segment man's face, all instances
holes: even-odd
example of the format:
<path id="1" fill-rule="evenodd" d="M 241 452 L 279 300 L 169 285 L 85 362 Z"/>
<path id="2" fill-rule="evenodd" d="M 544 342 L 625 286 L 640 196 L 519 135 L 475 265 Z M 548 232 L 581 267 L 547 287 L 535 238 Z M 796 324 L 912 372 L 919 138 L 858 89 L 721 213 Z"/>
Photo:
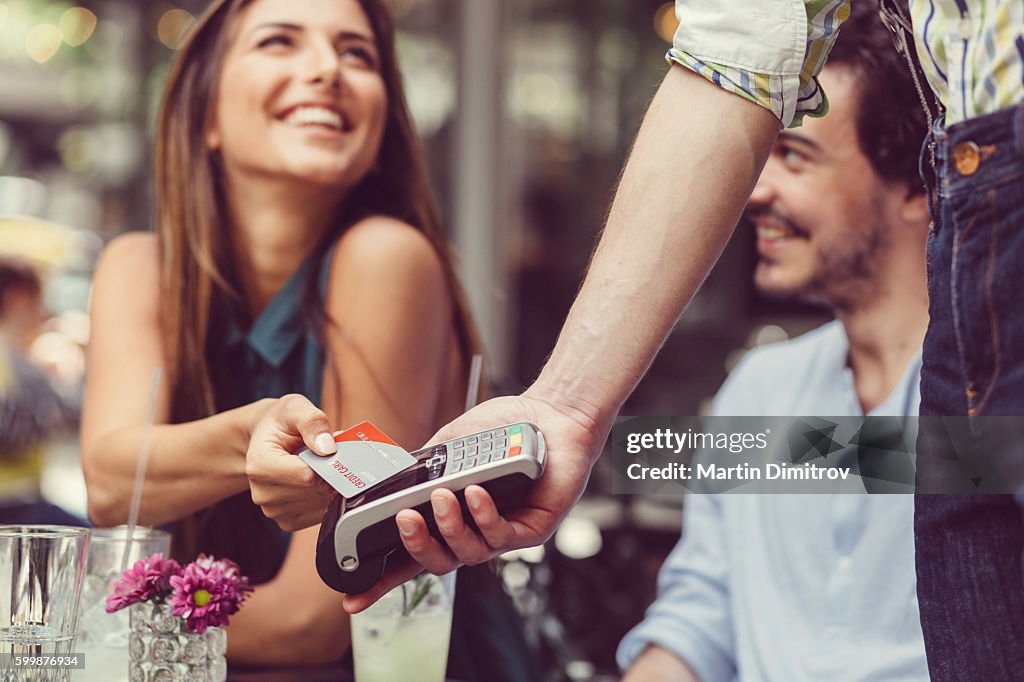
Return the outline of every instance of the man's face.
<path id="1" fill-rule="evenodd" d="M 748 204 L 747 215 L 756 230 L 759 259 L 755 274 L 757 289 L 775 298 L 795 298 L 841 310 L 852 308 L 875 293 L 881 285 L 876 277 L 888 252 L 889 232 L 883 209 L 886 193 L 903 190 L 884 184 L 860 149 L 856 128 L 858 94 L 854 77 L 842 67 L 824 68 L 819 79 L 828 96 L 831 110 L 824 118 L 806 118 L 802 127 L 781 132 Z"/>

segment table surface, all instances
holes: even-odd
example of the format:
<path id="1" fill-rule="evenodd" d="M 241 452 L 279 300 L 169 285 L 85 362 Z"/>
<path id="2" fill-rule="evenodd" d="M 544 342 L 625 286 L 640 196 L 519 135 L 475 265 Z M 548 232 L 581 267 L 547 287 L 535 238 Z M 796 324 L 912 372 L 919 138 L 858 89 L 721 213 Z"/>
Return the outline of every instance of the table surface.
<path id="1" fill-rule="evenodd" d="M 339 665 L 333 665 L 259 670 L 255 669 L 230 669 L 227 679 L 229 682 L 355 682 L 351 671 Z"/>
<path id="2" fill-rule="evenodd" d="M 227 680 L 233 682 L 356 682 L 351 671 L 341 664 L 331 664 L 329 665 L 271 669 L 256 669 L 230 668 Z M 459 682 L 461 681 L 450 679 L 446 682 Z"/>

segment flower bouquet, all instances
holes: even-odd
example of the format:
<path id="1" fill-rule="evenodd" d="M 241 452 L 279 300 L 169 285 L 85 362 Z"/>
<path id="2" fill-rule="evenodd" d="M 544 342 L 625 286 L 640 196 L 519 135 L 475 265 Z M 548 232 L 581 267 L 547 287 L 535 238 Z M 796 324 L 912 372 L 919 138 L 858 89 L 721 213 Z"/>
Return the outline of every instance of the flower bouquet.
<path id="1" fill-rule="evenodd" d="M 238 566 L 229 560 L 202 556 L 182 568 L 177 562 L 158 553 L 137 562 L 121 576 L 107 600 L 106 610 L 110 613 L 130 607 L 131 636 L 129 647 L 131 658 L 129 676 L 132 681 L 149 682 L 180 680 L 218 682 L 226 678 L 226 634 L 223 629 L 252 589 L 247 578 L 241 575 Z"/>

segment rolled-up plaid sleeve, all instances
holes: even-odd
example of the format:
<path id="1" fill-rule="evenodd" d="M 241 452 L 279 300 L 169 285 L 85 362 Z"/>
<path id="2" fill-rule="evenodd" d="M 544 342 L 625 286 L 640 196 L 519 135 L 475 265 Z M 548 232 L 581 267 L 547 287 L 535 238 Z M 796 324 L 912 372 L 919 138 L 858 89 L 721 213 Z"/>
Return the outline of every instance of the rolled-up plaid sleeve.
<path id="1" fill-rule="evenodd" d="M 669 60 L 695 72 L 726 90 L 769 109 L 785 127 L 799 126 L 804 115 L 819 116 L 827 112 L 827 100 L 817 81 L 817 77 L 838 34 L 839 27 L 849 14 L 850 0 L 682 0 L 676 0 L 676 11 L 680 24 L 667 56 Z"/>

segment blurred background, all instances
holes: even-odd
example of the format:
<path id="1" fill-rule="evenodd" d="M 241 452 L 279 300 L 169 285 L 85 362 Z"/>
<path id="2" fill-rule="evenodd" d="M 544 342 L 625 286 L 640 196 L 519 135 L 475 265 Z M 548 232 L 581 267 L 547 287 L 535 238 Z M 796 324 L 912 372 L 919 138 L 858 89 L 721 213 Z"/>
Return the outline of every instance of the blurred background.
<path id="1" fill-rule="evenodd" d="M 495 392 L 514 393 L 533 381 L 552 346 L 579 284 L 630 145 L 648 103 L 667 68 L 664 57 L 676 25 L 672 4 L 653 0 L 391 0 L 398 22 L 401 63 L 411 108 L 428 153 L 435 187 L 474 311 L 486 339 Z M 41 488 L 45 499 L 71 514 L 85 515 L 85 493 L 78 461 L 76 418 L 89 333 L 87 312 L 91 269 L 105 242 L 124 231 L 152 229 L 151 133 L 166 68 L 182 37 L 206 5 L 202 0 L 150 1 L 0 0 L 0 254 L 29 262 L 42 276 L 42 325 L 26 351 L 33 364 L 44 371 L 68 415 L 43 446 Z M 614 646 L 653 596 L 656 569 L 679 535 L 680 499 L 612 496 L 600 464 L 584 499 L 548 546 L 514 553 L 501 568 L 554 679 L 597 679 L 614 674 Z M 805 331 L 823 320 L 820 312 L 759 299 L 750 282 L 755 253 L 751 232 L 741 225 L 720 264 L 674 331 L 652 370 L 623 410 L 624 415 L 699 415 L 727 372 L 747 348 Z"/>

